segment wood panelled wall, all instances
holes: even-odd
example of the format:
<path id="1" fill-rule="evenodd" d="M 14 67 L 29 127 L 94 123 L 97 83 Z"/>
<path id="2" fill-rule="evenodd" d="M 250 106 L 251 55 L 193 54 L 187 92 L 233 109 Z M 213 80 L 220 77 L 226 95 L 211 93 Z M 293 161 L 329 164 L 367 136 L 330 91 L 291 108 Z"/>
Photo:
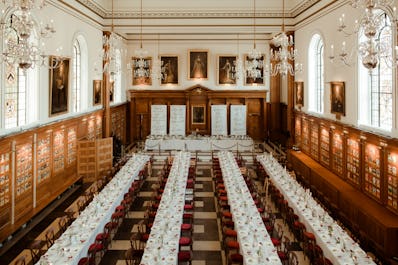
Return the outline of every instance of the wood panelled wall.
<path id="1" fill-rule="evenodd" d="M 398 140 L 385 137 L 361 130 L 338 122 L 316 117 L 296 111 L 294 121 L 295 125 L 294 144 L 300 148 L 301 153 L 291 151 L 290 161 L 295 169 L 308 181 L 308 185 L 318 192 L 320 196 L 331 208 L 336 210 L 340 218 L 361 236 L 363 240 L 369 242 L 381 255 L 390 257 L 398 252 L 398 247 L 396 243 L 398 239 Z"/>
<path id="2" fill-rule="evenodd" d="M 2 242 L 38 213 L 73 184 L 81 178 L 77 174 L 77 141 L 82 140 L 93 140 L 97 138 L 102 138 L 103 126 L 103 110 L 99 110 L 86 114 L 28 130 L 24 132 L 9 135 L 0 139 L 0 242 Z M 126 118 L 127 104 L 125 103 L 111 109 L 112 127 L 114 134 L 121 137 L 122 141 L 126 142 Z"/>
<path id="3" fill-rule="evenodd" d="M 169 106 L 172 105 L 186 105 L 186 135 L 197 130 L 200 134 L 211 135 L 211 105 L 227 105 L 227 116 L 228 132 L 230 131 L 229 110 L 230 105 L 247 105 L 247 134 L 257 140 L 263 140 L 265 136 L 265 128 L 267 128 L 266 113 L 266 91 L 244 90 L 230 90 L 216 91 L 197 85 L 185 90 L 130 90 L 130 139 L 135 140 L 144 140 L 150 134 L 151 112 L 151 105 L 160 104 Z M 191 124 L 191 107 L 194 105 L 202 105 L 206 107 L 205 124 Z"/>

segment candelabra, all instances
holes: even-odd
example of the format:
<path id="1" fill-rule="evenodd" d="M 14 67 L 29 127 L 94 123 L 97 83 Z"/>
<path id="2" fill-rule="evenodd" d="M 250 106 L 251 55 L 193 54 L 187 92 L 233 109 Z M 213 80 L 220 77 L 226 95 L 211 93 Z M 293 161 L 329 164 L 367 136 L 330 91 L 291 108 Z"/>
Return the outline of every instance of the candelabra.
<path id="1" fill-rule="evenodd" d="M 264 68 L 263 56 L 260 51 L 256 49 L 255 43 L 253 48 L 249 53 L 245 62 L 245 66 L 246 76 L 255 80 L 258 78 L 262 78 L 263 76 L 263 66 Z"/>
<path id="2" fill-rule="evenodd" d="M 338 55 L 339 59 L 346 65 L 353 65 L 354 54 L 358 54 L 364 67 L 371 71 L 375 68 L 383 61 L 387 67 L 393 68 L 398 65 L 397 56 L 398 46 L 393 49 L 392 33 L 396 31 L 397 16 L 396 15 L 396 8 L 392 6 L 394 0 L 351 0 L 350 3 L 353 8 L 360 9 L 362 15 L 359 19 L 355 20 L 353 30 L 349 32 L 345 23 L 345 15 L 343 14 L 339 19 L 338 32 L 342 33 L 346 36 L 350 36 L 354 34 L 359 34 L 359 43 L 357 47 L 354 46 L 350 52 L 347 52 L 345 40 L 342 44 L 341 50 Z M 331 46 L 329 58 L 332 62 L 336 57 L 334 53 L 334 45 Z M 390 12 L 391 17 L 388 14 Z"/>
<path id="3" fill-rule="evenodd" d="M 7 10 L 11 11 L 9 17 L 1 19 L 1 33 L 4 38 L 3 48 L 1 56 L 1 61 L 12 67 L 16 66 L 24 70 L 32 68 L 36 65 L 45 66 L 52 68 L 57 67 L 62 58 L 56 58 L 50 65 L 49 60 L 49 56 L 45 54 L 45 44 L 41 41 L 45 38 L 49 38 L 56 32 L 52 22 L 45 25 L 41 24 L 37 26 L 32 15 L 34 11 L 42 9 L 45 5 L 45 0 L 1 0 L 0 5 L 2 10 L 2 14 L 8 14 Z M 31 32 L 38 32 L 38 36 L 34 36 Z"/>

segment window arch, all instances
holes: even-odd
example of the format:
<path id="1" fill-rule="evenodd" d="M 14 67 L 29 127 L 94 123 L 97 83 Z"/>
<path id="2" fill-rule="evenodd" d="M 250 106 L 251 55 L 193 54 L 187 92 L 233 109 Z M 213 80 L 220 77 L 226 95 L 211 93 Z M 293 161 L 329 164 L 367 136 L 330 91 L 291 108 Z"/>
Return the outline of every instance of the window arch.
<path id="1" fill-rule="evenodd" d="M 362 65 L 361 61 L 358 62 L 359 92 L 358 100 L 360 101 L 359 108 L 359 123 L 369 126 L 379 128 L 390 131 L 393 126 L 393 101 L 394 71 L 388 61 L 389 57 L 391 57 L 393 46 L 393 35 L 389 16 L 381 10 L 379 10 L 380 26 L 378 30 L 379 34 L 376 37 L 376 42 L 382 42 L 387 55 L 385 57 L 381 56 L 377 65 L 374 69 L 370 71 Z M 364 42 L 366 39 L 361 29 L 359 36 L 359 42 Z"/>
<path id="2" fill-rule="evenodd" d="M 309 89 L 309 110 L 314 111 L 320 113 L 324 113 L 324 61 L 323 57 L 324 51 L 324 44 L 322 38 L 319 34 L 314 34 L 310 42 L 308 56 Z"/>
<path id="3" fill-rule="evenodd" d="M 81 66 L 81 50 L 79 41 L 76 39 L 73 44 L 73 59 L 72 68 L 73 73 L 72 92 L 72 109 L 75 113 L 80 111 L 81 93 L 81 73 L 82 75 Z"/>

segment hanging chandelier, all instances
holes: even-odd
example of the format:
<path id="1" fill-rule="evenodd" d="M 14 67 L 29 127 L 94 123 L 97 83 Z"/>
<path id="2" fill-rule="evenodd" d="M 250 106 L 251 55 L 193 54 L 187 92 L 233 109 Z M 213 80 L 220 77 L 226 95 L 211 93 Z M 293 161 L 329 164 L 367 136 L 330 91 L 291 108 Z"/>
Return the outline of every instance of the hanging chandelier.
<path id="1" fill-rule="evenodd" d="M 150 62 L 147 58 L 149 52 L 144 49 L 143 48 L 143 35 L 142 33 L 143 23 L 142 0 L 140 2 L 140 48 L 135 50 L 134 53 L 135 57 L 133 61 L 134 75 L 137 78 L 146 78 L 151 76 Z"/>
<path id="2" fill-rule="evenodd" d="M 262 78 L 263 76 L 263 70 L 264 64 L 263 62 L 264 58 L 261 52 L 256 47 L 256 0 L 254 0 L 253 19 L 253 49 L 248 52 L 247 58 L 245 61 L 245 67 L 246 77 L 249 78 L 253 79 L 254 81 L 258 78 Z"/>
<path id="3" fill-rule="evenodd" d="M 363 66 L 371 72 L 375 68 L 383 61 L 387 67 L 392 68 L 396 67 L 398 63 L 397 53 L 398 47 L 397 45 L 394 50 L 392 44 L 392 36 L 396 29 L 395 25 L 397 20 L 396 12 L 396 8 L 392 6 L 394 2 L 393 0 L 351 0 L 350 4 L 352 7 L 360 10 L 361 16 L 355 23 L 353 30 L 349 32 L 345 23 L 345 15 L 343 14 L 339 19 L 338 32 L 342 33 L 346 36 L 350 36 L 354 34 L 360 34 L 359 42 L 357 48 L 353 47 L 351 51 L 347 51 L 346 42 L 343 42 L 338 57 L 344 64 L 349 66 L 353 64 L 356 59 L 355 54 L 358 54 Z M 329 59 L 333 62 L 335 58 L 334 50 L 334 46 L 331 44 Z M 392 18 L 390 19 L 386 12 L 392 12 Z"/>
<path id="4" fill-rule="evenodd" d="M 284 0 L 283 0 L 282 23 L 282 29 L 280 33 L 275 36 L 272 41 L 275 47 L 279 47 L 278 50 L 271 49 L 270 56 L 271 61 L 270 66 L 267 66 L 266 69 L 270 74 L 271 76 L 275 76 L 278 74 L 285 76 L 289 73 L 292 77 L 298 72 L 302 72 L 302 65 L 297 63 L 294 65 L 290 62 L 294 62 L 297 56 L 297 49 L 291 48 L 294 44 L 293 38 L 292 34 L 288 37 L 285 31 L 285 26 L 284 22 L 285 18 L 285 4 Z M 275 65 L 271 64 L 274 60 Z"/>
<path id="5" fill-rule="evenodd" d="M 102 59 L 94 64 L 94 68 L 95 72 L 100 73 L 109 73 L 111 83 L 114 79 L 115 75 L 121 71 L 121 65 L 118 59 L 118 53 L 120 57 L 121 56 L 120 52 L 122 51 L 122 40 L 120 36 L 114 32 L 114 1 L 112 0 L 112 9 L 111 28 L 111 32 L 104 32 L 102 40 L 103 48 L 102 47 L 100 58 Z"/>
<path id="6" fill-rule="evenodd" d="M 45 55 L 45 46 L 43 39 L 52 37 L 51 36 L 56 32 L 52 22 L 45 25 L 37 25 L 33 18 L 33 13 L 38 10 L 42 9 L 45 5 L 45 0 L 2 0 L 0 3 L 2 14 L 6 14 L 8 10 L 12 11 L 10 16 L 7 18 L 2 18 L 1 31 L 1 35 L 6 37 L 3 41 L 3 48 L 1 56 L 1 61 L 7 64 L 10 68 L 17 67 L 24 70 L 35 67 L 35 65 L 44 66 L 51 68 L 57 67 L 62 58 L 54 57 L 51 63 L 49 63 L 49 55 Z M 37 33 L 37 37 L 33 34 L 33 33 Z"/>

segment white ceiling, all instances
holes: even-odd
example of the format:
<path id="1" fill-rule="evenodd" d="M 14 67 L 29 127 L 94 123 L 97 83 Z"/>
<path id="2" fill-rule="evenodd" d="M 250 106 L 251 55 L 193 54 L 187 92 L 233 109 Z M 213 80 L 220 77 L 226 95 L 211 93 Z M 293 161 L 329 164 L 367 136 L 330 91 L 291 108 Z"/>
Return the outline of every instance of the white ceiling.
<path id="1" fill-rule="evenodd" d="M 144 38 L 150 39 L 159 36 L 164 39 L 185 39 L 190 34 L 196 36 L 213 36 L 209 38 L 214 40 L 236 38 L 236 34 L 247 35 L 247 38 L 253 38 L 248 34 L 253 34 L 254 16 L 254 1 L 256 6 L 255 11 L 256 34 L 272 35 L 280 30 L 283 15 L 287 30 L 294 30 L 294 24 L 304 16 L 308 17 L 318 12 L 324 7 L 340 0 L 285 0 L 285 11 L 282 12 L 283 1 L 279 0 L 142 0 L 142 26 Z M 140 8 L 141 0 L 114 0 L 112 13 L 112 0 L 75 0 L 103 19 L 103 27 L 109 30 L 113 22 L 115 31 L 129 40 L 135 40 L 140 31 Z"/>

